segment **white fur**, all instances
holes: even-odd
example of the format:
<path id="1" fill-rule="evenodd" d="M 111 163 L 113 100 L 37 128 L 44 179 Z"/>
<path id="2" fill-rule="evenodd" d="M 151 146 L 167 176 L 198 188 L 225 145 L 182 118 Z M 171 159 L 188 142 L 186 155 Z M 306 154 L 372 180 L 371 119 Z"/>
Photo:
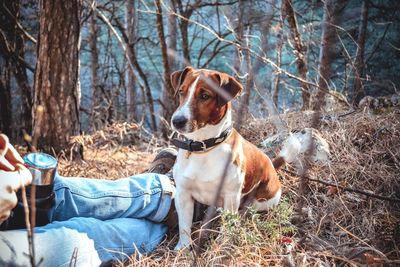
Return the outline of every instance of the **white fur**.
<path id="1" fill-rule="evenodd" d="M 176 194 L 175 203 L 178 214 L 180 239 L 174 250 L 178 250 L 188 246 L 190 242 L 191 229 L 194 205 L 194 199 L 206 205 L 214 205 L 216 191 L 219 185 L 227 162 L 230 158 L 232 152 L 232 148 L 230 144 L 223 143 L 206 153 L 191 153 L 188 159 L 186 156 L 188 151 L 179 149 L 177 159 L 173 169 L 173 173 L 176 184 Z M 226 178 L 217 205 L 226 209 L 236 212 L 239 208 L 241 196 L 241 190 L 245 175 L 235 164 L 229 162 Z M 189 134 L 185 134 L 186 137 L 195 140 L 202 140 L 217 136 L 231 125 L 231 112 L 229 109 L 223 119 L 216 125 L 208 125 Z"/>
<path id="2" fill-rule="evenodd" d="M 279 203 L 281 196 L 281 189 L 280 189 L 276 192 L 275 196 L 270 199 L 262 201 L 254 200 L 253 204 L 256 210 L 261 211 L 266 211 L 275 206 Z"/>
<path id="3" fill-rule="evenodd" d="M 282 149 L 279 154 L 279 156 L 283 157 L 287 163 L 294 163 L 299 162 L 300 157 L 304 156 L 308 149 L 313 146 L 311 151 L 313 152 L 310 158 L 313 162 L 323 165 L 329 163 L 330 154 L 329 147 L 327 142 L 321 135 L 317 130 L 310 128 L 306 128 L 302 131 L 291 134 L 287 138 L 283 143 Z"/>
<path id="4" fill-rule="evenodd" d="M 302 131 L 294 134 L 300 142 L 302 147 L 300 153 L 305 154 L 312 145 L 312 154 L 310 158 L 312 161 L 321 165 L 328 164 L 330 156 L 329 146 L 325 139 L 321 135 L 318 130 L 311 128 L 306 128 Z"/>
<path id="5" fill-rule="evenodd" d="M 296 135 L 291 135 L 284 141 L 282 149 L 279 154 L 279 156 L 283 157 L 286 162 L 291 163 L 295 161 L 300 153 L 301 153 L 302 145 Z"/>
<path id="6" fill-rule="evenodd" d="M 200 76 L 196 78 L 196 79 L 191 85 L 189 88 L 187 97 L 186 98 L 182 106 L 174 112 L 172 119 L 176 116 L 183 116 L 187 118 L 189 122 L 191 119 L 192 121 L 192 111 L 190 107 L 191 102 L 192 102 Z M 171 124 L 173 128 L 173 124 L 171 122 Z"/>

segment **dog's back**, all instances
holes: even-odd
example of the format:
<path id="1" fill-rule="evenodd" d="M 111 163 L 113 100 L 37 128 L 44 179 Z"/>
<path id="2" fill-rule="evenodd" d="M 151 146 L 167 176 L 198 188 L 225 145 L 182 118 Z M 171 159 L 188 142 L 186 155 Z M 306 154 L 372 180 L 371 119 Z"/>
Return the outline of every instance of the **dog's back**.
<path id="1" fill-rule="evenodd" d="M 281 184 L 271 160 L 259 149 L 254 145 L 245 139 L 235 130 L 233 130 L 232 136 L 228 141 L 233 148 L 233 163 L 241 169 L 246 174 L 242 188 L 242 198 L 247 196 L 247 202 L 245 205 L 243 200 L 241 206 L 253 204 L 258 210 L 266 210 L 279 203 L 281 192 Z M 249 202 L 250 194 L 252 201 Z"/>

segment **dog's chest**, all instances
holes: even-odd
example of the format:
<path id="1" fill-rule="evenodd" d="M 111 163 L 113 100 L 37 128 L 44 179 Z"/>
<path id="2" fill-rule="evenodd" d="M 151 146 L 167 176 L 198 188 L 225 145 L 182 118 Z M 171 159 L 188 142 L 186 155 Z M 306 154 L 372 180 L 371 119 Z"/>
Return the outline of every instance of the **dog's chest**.
<path id="1" fill-rule="evenodd" d="M 177 161 L 174 167 L 174 175 L 176 182 L 178 191 L 185 190 L 185 193 L 189 193 L 199 202 L 210 205 L 212 205 L 221 180 L 226 168 L 226 174 L 224 184 L 221 193 L 221 201 L 222 203 L 224 195 L 234 192 L 240 192 L 243 183 L 244 175 L 238 166 L 232 163 L 231 155 L 232 153 L 232 147 L 228 144 L 220 144 L 217 148 L 205 153 L 192 153 L 188 156 L 187 151 L 181 149 L 178 153 Z"/>

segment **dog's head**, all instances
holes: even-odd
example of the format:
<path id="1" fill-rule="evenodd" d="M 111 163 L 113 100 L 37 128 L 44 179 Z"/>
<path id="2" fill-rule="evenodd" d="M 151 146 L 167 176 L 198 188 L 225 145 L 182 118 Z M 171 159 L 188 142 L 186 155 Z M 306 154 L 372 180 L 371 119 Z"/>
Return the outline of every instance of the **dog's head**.
<path id="1" fill-rule="evenodd" d="M 243 87 L 236 79 L 229 75 L 217 71 L 202 69 L 197 70 L 187 66 L 185 69 L 172 73 L 171 78 L 172 85 L 175 90 L 175 95 L 179 95 L 179 107 L 174 113 L 171 120 L 172 127 L 177 131 L 183 134 L 193 132 L 207 125 L 213 125 L 218 124 L 225 115 L 228 108 L 230 108 L 230 101 L 242 91 Z"/>

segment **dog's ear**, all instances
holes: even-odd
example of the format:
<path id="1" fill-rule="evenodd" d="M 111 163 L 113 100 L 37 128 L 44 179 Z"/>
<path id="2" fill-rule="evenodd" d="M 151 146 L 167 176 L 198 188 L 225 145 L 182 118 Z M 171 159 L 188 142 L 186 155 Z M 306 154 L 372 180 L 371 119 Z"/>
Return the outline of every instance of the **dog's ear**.
<path id="1" fill-rule="evenodd" d="M 189 66 L 184 69 L 179 71 L 176 71 L 171 74 L 171 84 L 175 91 L 174 96 L 176 96 L 179 88 L 180 86 L 183 82 L 187 74 L 188 73 L 193 70 L 193 68 Z"/>
<path id="2" fill-rule="evenodd" d="M 242 92 L 243 88 L 243 87 L 239 81 L 238 81 L 233 77 L 227 74 L 218 72 L 214 74 L 215 79 L 219 82 L 219 87 L 220 89 L 218 93 L 217 91 L 217 103 L 219 107 L 223 106 L 224 105 L 233 99 L 240 93 Z"/>

